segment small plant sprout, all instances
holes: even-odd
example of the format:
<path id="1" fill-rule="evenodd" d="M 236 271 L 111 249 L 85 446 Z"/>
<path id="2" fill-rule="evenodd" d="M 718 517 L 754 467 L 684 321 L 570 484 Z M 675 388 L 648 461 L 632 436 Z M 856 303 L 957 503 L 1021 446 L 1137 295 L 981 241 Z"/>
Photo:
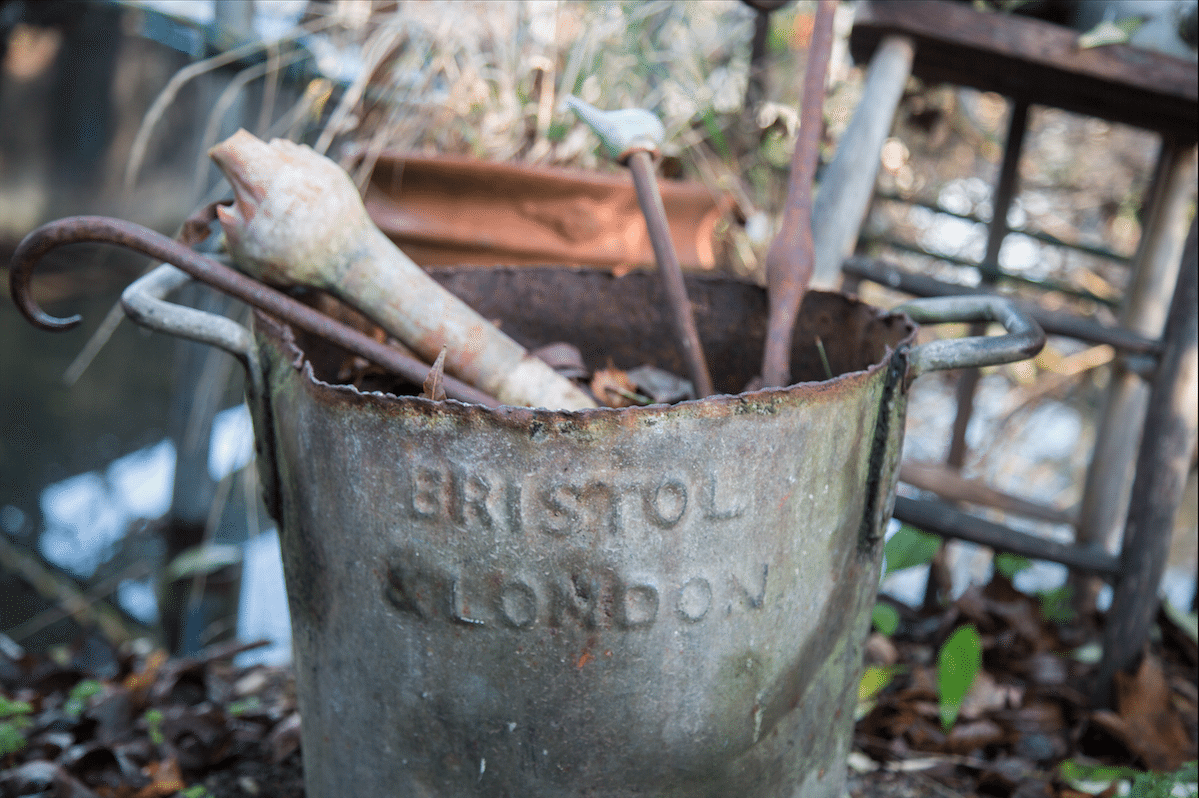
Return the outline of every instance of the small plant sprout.
<path id="1" fill-rule="evenodd" d="M 928 564 L 936 554 L 942 542 L 940 537 L 919 530 L 905 524 L 887 540 L 884 551 L 886 563 L 884 576 L 911 567 Z"/>
<path id="2" fill-rule="evenodd" d="M 32 712 L 32 706 L 26 702 L 11 700 L 0 694 L 0 758 L 21 750 L 25 746 L 26 742 L 23 730 L 31 724 L 29 716 Z"/>
<path id="3" fill-rule="evenodd" d="M 942 646 L 938 654 L 938 688 L 940 696 L 940 715 L 943 728 L 950 729 L 955 723 L 963 700 L 973 683 L 981 667 L 981 639 L 977 630 L 973 625 L 968 624 L 958 628 Z"/>
<path id="4" fill-rule="evenodd" d="M 872 623 L 875 630 L 881 634 L 888 637 L 894 634 L 898 627 L 900 618 L 897 610 L 889 604 L 881 603 L 876 603 L 872 611 Z"/>
<path id="5" fill-rule="evenodd" d="M 156 745 L 162 745 L 165 739 L 162 732 L 163 713 L 157 709 L 148 709 L 143 716 L 147 726 L 150 739 Z"/>
<path id="6" fill-rule="evenodd" d="M 103 686 L 98 680 L 86 679 L 77 683 L 71 690 L 63 706 L 63 713 L 73 720 L 78 720 L 87 707 L 89 699 L 103 691 Z"/>

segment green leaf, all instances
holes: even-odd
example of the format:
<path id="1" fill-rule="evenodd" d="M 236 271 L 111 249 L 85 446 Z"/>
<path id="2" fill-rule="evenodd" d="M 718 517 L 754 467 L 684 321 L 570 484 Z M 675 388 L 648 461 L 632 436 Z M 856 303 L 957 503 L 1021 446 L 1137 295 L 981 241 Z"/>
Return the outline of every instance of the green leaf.
<path id="1" fill-rule="evenodd" d="M 1074 620 L 1076 614 L 1071 604 L 1072 594 L 1072 587 L 1067 583 L 1057 588 L 1039 593 L 1042 617 L 1046 620 L 1060 624 L 1065 624 Z"/>
<path id="2" fill-rule="evenodd" d="M 16 716 L 28 715 L 33 711 L 31 705 L 26 702 L 20 701 L 13 701 L 0 694 L 0 719 L 7 719 Z"/>
<path id="3" fill-rule="evenodd" d="M 570 128 L 568 125 L 562 122 L 554 121 L 548 127 L 545 135 L 548 140 L 555 143 L 560 142 L 564 139 Z"/>
<path id="4" fill-rule="evenodd" d="M 78 720 L 87 706 L 88 699 L 104 690 L 103 685 L 97 680 L 86 679 L 77 683 L 71 690 L 63 706 L 63 713 L 73 720 Z"/>
<path id="5" fill-rule="evenodd" d="M 1058 772 L 1062 779 L 1074 789 L 1082 792 L 1095 793 L 1104 791 L 1114 782 L 1121 780 L 1130 780 L 1138 774 L 1136 770 L 1125 767 L 1116 767 L 1099 764 L 1081 763 L 1075 760 L 1065 760 L 1058 767 Z"/>
<path id="6" fill-rule="evenodd" d="M 29 719 L 23 716 L 18 716 L 12 720 L 0 722 L 0 758 L 21 750 L 27 744 L 21 729 L 29 725 Z"/>
<path id="7" fill-rule="evenodd" d="M 776 130 L 772 130 L 767 132 L 759 147 L 759 155 L 761 159 L 779 169 L 787 169 L 790 165 L 795 142 L 789 141 L 786 136 Z"/>
<path id="8" fill-rule="evenodd" d="M 161 728 L 164 716 L 160 709 L 149 709 L 145 712 L 143 717 L 147 725 L 149 736 L 153 744 L 158 745 L 162 745 L 164 741 L 164 737 L 162 733 Z"/>
<path id="9" fill-rule="evenodd" d="M 732 157 L 731 149 L 712 108 L 705 108 L 701 113 L 701 120 L 713 147 L 722 159 L 728 160 Z"/>
<path id="10" fill-rule="evenodd" d="M 779 19 L 782 14 L 776 13 L 769 17 L 770 22 L 767 34 L 767 53 L 774 56 L 780 55 L 787 52 L 790 48 L 790 40 L 793 36 L 794 18 L 785 22 Z"/>
<path id="11" fill-rule="evenodd" d="M 1067 760 L 1058 765 L 1058 774 L 1071 788 L 1088 793 L 1100 793 L 1116 784 L 1121 794 L 1134 798 L 1194 798 L 1199 790 L 1199 780 L 1195 762 L 1188 763 L 1172 773 L 1145 772 L 1126 767 L 1119 767 Z"/>
<path id="12" fill-rule="evenodd" d="M 229 713 L 234 716 L 239 716 L 247 712 L 258 708 L 262 704 L 258 696 L 250 696 L 244 699 L 230 703 L 227 708 Z"/>
<path id="13" fill-rule="evenodd" d="M 213 573 L 225 567 L 241 562 L 242 552 L 239 546 L 228 544 L 208 544 L 187 549 L 174 558 L 166 568 L 168 580 L 175 580 Z"/>
<path id="14" fill-rule="evenodd" d="M 993 563 L 996 571 L 1009 580 L 1013 579 L 1016 574 L 1030 567 L 1032 563 L 1028 558 L 1008 552 L 1001 552 L 995 555 Z"/>
<path id="15" fill-rule="evenodd" d="M 883 666 L 876 666 L 872 665 L 865 668 L 859 683 L 858 703 L 855 709 L 855 721 L 860 720 L 868 714 L 875 706 L 877 697 L 890 683 L 896 675 L 904 670 L 903 665 Z"/>
<path id="16" fill-rule="evenodd" d="M 29 716 L 33 710 L 32 706 L 27 702 L 11 700 L 0 694 L 0 758 L 14 753 L 25 747 L 26 741 L 22 730 L 30 726 L 32 722 Z"/>
<path id="17" fill-rule="evenodd" d="M 943 645 L 938 654 L 938 686 L 940 697 L 940 711 L 942 726 L 947 730 L 951 728 L 956 720 L 962 701 L 981 667 L 981 639 L 974 625 L 967 624 L 958 628 Z"/>
<path id="18" fill-rule="evenodd" d="M 872 612 L 872 622 L 875 629 L 881 634 L 888 637 L 894 634 L 899 624 L 899 614 L 897 610 L 889 604 L 879 602 L 874 605 Z"/>
<path id="19" fill-rule="evenodd" d="M 194 785 L 179 792 L 179 795 L 183 796 L 183 798 L 208 798 L 211 794 L 204 785 Z"/>
<path id="20" fill-rule="evenodd" d="M 1137 774 L 1128 795 L 1132 798 L 1194 798 L 1199 792 L 1199 779 L 1195 761 L 1184 765 L 1178 770 L 1172 773 L 1160 773 L 1150 772 Z"/>
<path id="21" fill-rule="evenodd" d="M 885 575 L 914 566 L 928 564 L 936 554 L 942 542 L 939 536 L 924 532 L 904 524 L 887 542 L 885 547 L 886 567 Z"/>
<path id="22" fill-rule="evenodd" d="M 895 675 L 902 671 L 903 667 L 898 665 L 888 666 L 881 666 L 871 665 L 864 669 L 859 686 L 859 701 L 863 702 L 874 698 L 891 683 Z"/>

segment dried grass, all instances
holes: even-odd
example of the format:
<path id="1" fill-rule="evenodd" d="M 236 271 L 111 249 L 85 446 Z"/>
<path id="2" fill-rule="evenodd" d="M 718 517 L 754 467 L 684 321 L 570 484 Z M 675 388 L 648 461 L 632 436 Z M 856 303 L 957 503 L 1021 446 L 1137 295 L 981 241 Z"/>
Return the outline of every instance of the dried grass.
<path id="1" fill-rule="evenodd" d="M 145 157 L 150 139 L 155 127 L 180 91 L 190 80 L 267 48 L 267 42 L 254 41 L 187 66 L 178 71 L 159 94 L 144 116 L 132 146 L 124 177 L 124 184 L 127 189 L 134 185 Z M 316 32 L 330 24 L 328 20 L 319 21 L 301 26 L 281 37 L 279 41 L 291 41 L 305 34 Z"/>
<path id="2" fill-rule="evenodd" d="M 742 113 L 747 82 L 754 12 L 738 0 L 636 1 L 524 0 L 437 0 L 381 3 L 343 0 L 311 4 L 306 22 L 275 42 L 254 42 L 179 70 L 152 105 L 138 131 L 124 175 L 127 188 L 135 183 L 156 125 L 188 80 L 266 49 L 268 58 L 238 73 L 207 116 L 202 154 L 217 138 L 230 109 L 254 80 L 266 79 L 257 113 L 259 135 L 305 141 L 353 165 L 355 182 L 363 188 L 380 153 L 390 150 L 467 155 L 490 160 L 605 170 L 618 170 L 600 151 L 596 137 L 561 104 L 561 97 L 572 93 L 604 109 L 647 107 L 661 118 L 668 133 L 663 151 L 685 175 L 736 196 L 741 217 L 780 206 L 785 170 L 746 171 L 761 160 L 755 148 L 762 130 L 795 109 L 777 105 L 758 121 Z M 723 227 L 734 271 L 754 275 L 767 240 L 751 240 L 732 216 Z M 276 111 L 279 76 L 289 65 L 309 57 L 314 61 L 298 101 Z M 203 153 L 194 168 L 193 192 L 197 203 L 213 198 L 203 182 L 211 170 Z M 812 12 L 812 2 L 802 2 L 773 16 L 776 24 Z M 787 52 L 771 68 L 791 81 Z M 725 134 L 747 144 L 750 152 L 729 152 Z M 780 123 L 788 146 L 794 139 L 794 126 Z"/>
<path id="3" fill-rule="evenodd" d="M 363 55 L 359 72 L 317 139 L 317 149 L 329 146 L 335 137 L 375 148 L 414 148 L 500 160 L 596 168 L 601 164 L 592 136 L 558 102 L 565 93 L 574 93 L 603 108 L 646 107 L 660 115 L 668 131 L 667 154 L 680 155 L 690 144 L 679 141 L 704 111 L 730 114 L 740 110 L 747 78 L 752 12 L 739 2 L 567 2 L 563 0 L 533 0 L 529 2 L 407 2 L 372 15 L 359 34 Z"/>

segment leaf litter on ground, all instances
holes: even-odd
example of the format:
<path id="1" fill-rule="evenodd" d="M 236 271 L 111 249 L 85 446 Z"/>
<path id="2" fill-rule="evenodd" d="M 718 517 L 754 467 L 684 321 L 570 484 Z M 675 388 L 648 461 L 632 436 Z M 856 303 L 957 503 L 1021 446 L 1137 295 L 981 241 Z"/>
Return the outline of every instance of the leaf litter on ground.
<path id="1" fill-rule="evenodd" d="M 1117 676 L 1112 709 L 1093 709 L 1089 693 L 1098 668 L 1096 659 L 1079 660 L 1072 654 L 1099 634 L 1079 620 L 1063 623 L 1050 618 L 1039 597 L 1016 591 L 1007 575 L 998 570 L 986 586 L 971 586 L 955 601 L 932 615 L 882 600 L 898 617 L 894 634 L 887 638 L 875 631 L 867 644 L 865 679 L 849 779 L 850 796 L 996 796 L 1000 798 L 1085 798 L 1089 796 L 1195 795 L 1194 765 L 1199 725 L 1195 684 L 1199 666 L 1189 634 L 1162 608 L 1156 620 L 1161 634 L 1148 644 L 1137 670 Z M 978 670 L 959 697 L 952 724 L 945 725 L 946 673 L 964 677 L 971 667 L 974 635 L 978 636 Z"/>
<path id="2" fill-rule="evenodd" d="M 1082 639 L 1095 637 L 1095 630 L 1046 620 L 1039 599 L 1018 592 L 1001 572 L 987 586 L 970 588 L 953 603 L 932 614 L 892 606 L 897 619 L 894 635 L 870 634 L 849 778 L 850 796 L 992 796 L 996 798 L 1081 798 L 1127 794 L 1147 798 L 1193 795 L 1198 717 L 1195 685 L 1198 663 L 1188 634 L 1163 610 L 1156 620 L 1162 635 L 1149 645 L 1138 669 L 1117 678 L 1113 709 L 1092 710 L 1088 693 L 1097 665 L 1072 657 Z M 39 794 L 56 798 L 277 797 L 303 796 L 300 727 L 293 673 L 289 668 L 234 666 L 232 657 L 256 644 L 221 644 L 193 657 L 170 658 L 163 651 L 116 650 L 91 637 L 63 656 L 33 656 L 7 645 L 0 661 L 0 734 L 11 742 L 0 754 L 0 796 Z M 949 662 L 959 671 L 956 716 L 943 725 L 946 690 L 942 673 Z"/>
<path id="3" fill-rule="evenodd" d="M 239 669 L 231 662 L 235 655 L 264 643 L 220 643 L 196 657 L 170 658 L 160 650 L 141 653 L 115 649 L 94 637 L 58 658 L 25 654 L 0 659 L 0 725 L 8 729 L 0 756 L 0 796 L 40 795 L 49 798 L 165 798 L 169 796 L 263 796 L 277 798 L 303 796 L 294 678 L 289 669 L 260 666 Z"/>

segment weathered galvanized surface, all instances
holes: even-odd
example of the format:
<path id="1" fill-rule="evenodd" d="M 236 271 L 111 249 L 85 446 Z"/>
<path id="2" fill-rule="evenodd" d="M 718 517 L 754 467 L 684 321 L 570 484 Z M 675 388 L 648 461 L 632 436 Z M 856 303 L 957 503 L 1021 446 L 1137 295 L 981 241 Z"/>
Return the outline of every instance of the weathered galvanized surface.
<path id="1" fill-rule="evenodd" d="M 677 405 L 570 413 L 438 403 L 329 385 L 322 365 L 337 359 L 306 340 L 307 360 L 285 330 L 262 315 L 255 322 L 271 396 L 260 440 L 276 440 L 282 539 L 293 622 L 308 794 L 400 796 L 841 796 L 864 638 L 877 585 L 880 527 L 890 510 L 903 419 L 903 349 L 912 335 L 911 323 L 837 295 L 812 293 L 800 317 L 793 368 L 799 378 L 821 379 L 813 337 L 820 334 L 837 378 L 751 394 L 725 395 Z M 660 365 L 677 368 L 651 275 L 463 270 L 440 279 L 527 347 L 562 339 L 580 346 L 590 363 L 632 366 L 661 356 Z M 718 386 L 733 392 L 756 371 L 766 313 L 761 290 L 722 281 L 694 281 L 689 286 Z"/>

